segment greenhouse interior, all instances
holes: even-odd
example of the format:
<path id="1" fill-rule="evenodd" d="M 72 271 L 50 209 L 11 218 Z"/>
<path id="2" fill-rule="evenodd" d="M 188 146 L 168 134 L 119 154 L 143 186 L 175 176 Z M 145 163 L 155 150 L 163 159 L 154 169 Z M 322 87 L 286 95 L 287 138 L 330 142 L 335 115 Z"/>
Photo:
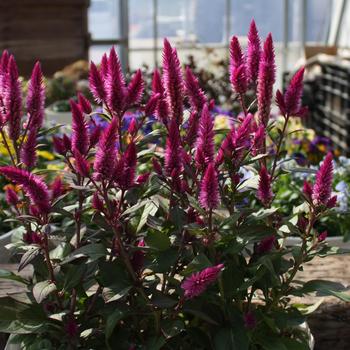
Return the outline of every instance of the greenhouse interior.
<path id="1" fill-rule="evenodd" d="M 0 0 L 0 350 L 307 350 L 350 350 L 350 0 Z"/>

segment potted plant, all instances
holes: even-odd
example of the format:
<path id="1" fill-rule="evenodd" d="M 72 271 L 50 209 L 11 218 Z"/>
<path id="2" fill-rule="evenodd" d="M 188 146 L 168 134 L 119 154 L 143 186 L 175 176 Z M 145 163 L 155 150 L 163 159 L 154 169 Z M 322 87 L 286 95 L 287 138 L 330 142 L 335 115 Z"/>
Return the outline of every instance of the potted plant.
<path id="1" fill-rule="evenodd" d="M 298 282 L 294 277 L 306 261 L 335 252 L 324 245 L 325 234 L 315 229 L 315 224 L 337 204 L 331 193 L 333 165 L 331 153 L 326 156 L 312 183 L 307 182 L 298 191 L 301 207 L 297 213 L 285 213 L 274 205 L 274 188 L 280 179 L 285 131 L 289 120 L 303 115 L 301 104 L 303 69 L 296 74 L 285 93 L 277 92 L 277 102 L 285 121 L 278 135 L 273 156 L 266 152 L 266 140 L 276 126 L 270 119 L 275 69 L 272 35 L 267 36 L 262 48 L 256 27 L 252 21 L 246 60 L 236 37 L 232 37 L 230 75 L 232 86 L 242 107 L 243 114 L 230 129 L 214 132 L 211 105 L 189 67 L 182 73 L 176 50 L 165 39 L 163 53 L 163 73 L 155 69 L 150 97 L 145 105 L 140 106 L 141 114 L 124 127 L 124 113 L 138 105 L 145 87 L 139 70 L 126 85 L 115 50 L 104 56 L 99 70 L 92 62 L 90 70 L 90 89 L 97 103 L 106 106 L 103 115 L 108 122 L 104 128 L 89 124 L 92 111 L 89 103 L 81 94 L 77 102 L 71 100 L 72 134 L 54 138 L 55 151 L 67 165 L 60 178 L 53 180 L 51 173 L 37 168 L 35 156 L 36 137 L 42 123 L 44 88 L 39 64 L 34 68 L 27 96 L 27 123 L 21 124 L 21 93 L 14 59 L 3 54 L 1 72 L 6 83 L 0 90 L 5 99 L 6 116 L 1 131 L 8 134 L 13 148 L 11 164 L 0 166 L 0 174 L 10 182 L 19 186 L 19 190 L 8 193 L 8 198 L 18 226 L 24 230 L 23 236 L 7 248 L 20 257 L 19 270 L 30 264 L 34 269 L 30 279 L 1 270 L 0 278 L 13 280 L 22 284 L 24 291 L 21 295 L 0 298 L 0 330 L 11 334 L 11 341 L 24 349 L 181 349 L 310 349 L 309 336 L 300 326 L 306 321 L 304 314 L 289 302 L 289 296 L 299 296 L 317 291 L 349 300 L 341 285 L 327 281 Z M 256 91 L 258 111 L 254 117 L 245 103 L 244 95 L 248 87 Z M 159 125 L 145 136 L 138 132 L 149 116 L 156 113 Z M 292 233 L 301 237 L 301 243 L 291 249 L 280 243 Z M 248 181 L 242 179 L 242 166 L 248 166 L 257 174 Z M 184 98 L 190 103 L 190 113 L 185 121 Z"/>

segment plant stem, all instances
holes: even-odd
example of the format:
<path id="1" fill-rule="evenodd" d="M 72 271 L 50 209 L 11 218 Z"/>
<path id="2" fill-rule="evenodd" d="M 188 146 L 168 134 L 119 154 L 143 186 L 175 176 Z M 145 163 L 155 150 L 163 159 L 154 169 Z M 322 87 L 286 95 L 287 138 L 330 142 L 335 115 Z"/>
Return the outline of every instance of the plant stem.
<path id="1" fill-rule="evenodd" d="M 277 163 L 279 157 L 282 144 L 285 134 L 286 129 L 288 124 L 289 119 L 289 115 L 286 115 L 284 124 L 277 147 L 276 153 L 273 164 L 271 172 L 271 179 L 275 178 L 274 177 L 274 174 L 276 169 Z"/>
<path id="2" fill-rule="evenodd" d="M 11 151 L 10 150 L 9 146 L 7 142 L 5 133 L 4 132 L 2 127 L 1 129 L 1 134 L 3 141 L 3 143 L 8 152 L 12 162 L 15 167 L 16 165 L 16 163 Z"/>

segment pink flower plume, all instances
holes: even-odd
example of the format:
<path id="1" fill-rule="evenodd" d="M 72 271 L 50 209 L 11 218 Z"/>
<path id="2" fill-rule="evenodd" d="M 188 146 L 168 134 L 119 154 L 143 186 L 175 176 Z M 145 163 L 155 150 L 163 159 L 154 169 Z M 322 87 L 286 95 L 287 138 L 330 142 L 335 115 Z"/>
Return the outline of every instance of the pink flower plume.
<path id="1" fill-rule="evenodd" d="M 213 284 L 217 279 L 224 266 L 223 263 L 215 266 L 209 267 L 199 272 L 195 273 L 188 277 L 182 282 L 181 287 L 184 291 L 185 298 L 190 299 L 200 295 L 207 289 L 209 285 Z"/>
<path id="2" fill-rule="evenodd" d="M 204 208 L 208 210 L 217 208 L 219 204 L 220 200 L 219 188 L 217 172 L 213 163 L 210 163 L 206 169 L 200 185 L 199 202 Z"/>

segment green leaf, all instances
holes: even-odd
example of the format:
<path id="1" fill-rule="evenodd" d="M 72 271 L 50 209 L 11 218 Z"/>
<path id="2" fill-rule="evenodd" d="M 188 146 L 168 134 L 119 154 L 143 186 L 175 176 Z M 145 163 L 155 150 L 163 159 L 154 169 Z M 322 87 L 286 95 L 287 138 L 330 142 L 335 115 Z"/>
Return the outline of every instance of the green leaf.
<path id="1" fill-rule="evenodd" d="M 12 272 L 6 270 L 0 269 L 0 279 L 12 280 L 18 282 L 22 283 L 27 284 L 28 282 L 20 276 L 17 275 Z"/>
<path id="2" fill-rule="evenodd" d="M 350 294 L 345 293 L 346 288 L 340 283 L 330 281 L 320 280 L 314 280 L 304 283 L 302 288 L 297 290 L 298 293 L 306 294 L 314 292 L 318 292 L 316 293 L 323 296 L 334 296 L 346 302 L 350 302 Z"/>
<path id="3" fill-rule="evenodd" d="M 148 201 L 144 207 L 143 211 L 138 224 L 136 231 L 136 233 L 140 232 L 144 225 L 146 224 L 148 216 L 154 216 L 158 210 L 159 206 L 159 205 L 158 201 L 154 200 L 150 201 Z"/>
<path id="4" fill-rule="evenodd" d="M 217 332 L 215 336 L 214 341 L 215 350 L 248 350 L 248 342 L 247 337 L 244 331 L 242 332 L 236 332 L 238 331 L 233 329 L 227 328 L 222 328 Z"/>
<path id="5" fill-rule="evenodd" d="M 187 267 L 182 273 L 182 274 L 186 276 L 202 270 L 213 265 L 211 263 L 205 254 L 199 254 L 189 263 Z"/>
<path id="6" fill-rule="evenodd" d="M 24 268 L 29 264 L 30 264 L 35 257 L 40 253 L 40 247 L 30 247 L 30 249 L 25 252 L 21 258 L 18 268 L 18 271 L 20 271 Z"/>
<path id="7" fill-rule="evenodd" d="M 151 301 L 153 305 L 158 307 L 161 308 L 170 308 L 174 306 L 178 303 L 178 301 L 166 295 L 159 291 L 155 290 L 153 293 Z"/>
<path id="8" fill-rule="evenodd" d="M 106 321 L 105 332 L 106 341 L 108 342 L 108 340 L 111 336 L 117 323 L 124 318 L 126 314 L 123 311 L 116 309 L 109 315 L 108 316 Z"/>
<path id="9" fill-rule="evenodd" d="M 169 339 L 177 335 L 182 332 L 185 328 L 184 322 L 180 320 L 166 320 L 161 323 L 162 333 L 167 337 L 165 338 Z"/>
<path id="10" fill-rule="evenodd" d="M 46 297 L 57 289 L 56 285 L 52 282 L 47 280 L 38 283 L 34 285 L 33 290 L 33 295 L 37 302 L 40 304 Z"/>
<path id="11" fill-rule="evenodd" d="M 69 269 L 67 273 L 65 273 L 65 279 L 63 288 L 65 291 L 69 291 L 81 283 L 83 277 L 88 267 L 84 264 L 79 264 L 77 265 L 73 265 L 69 266 Z"/>
<path id="12" fill-rule="evenodd" d="M 162 251 L 166 250 L 170 248 L 171 244 L 170 240 L 166 233 L 162 231 L 149 231 L 145 239 L 148 246 L 153 249 L 160 251 Z"/>
<path id="13" fill-rule="evenodd" d="M 92 243 L 81 247 L 76 250 L 65 259 L 61 264 L 65 264 L 73 261 L 80 258 L 88 258 L 88 262 L 92 262 L 97 260 L 107 255 L 107 250 L 105 246 L 103 244 L 99 243 Z"/>

